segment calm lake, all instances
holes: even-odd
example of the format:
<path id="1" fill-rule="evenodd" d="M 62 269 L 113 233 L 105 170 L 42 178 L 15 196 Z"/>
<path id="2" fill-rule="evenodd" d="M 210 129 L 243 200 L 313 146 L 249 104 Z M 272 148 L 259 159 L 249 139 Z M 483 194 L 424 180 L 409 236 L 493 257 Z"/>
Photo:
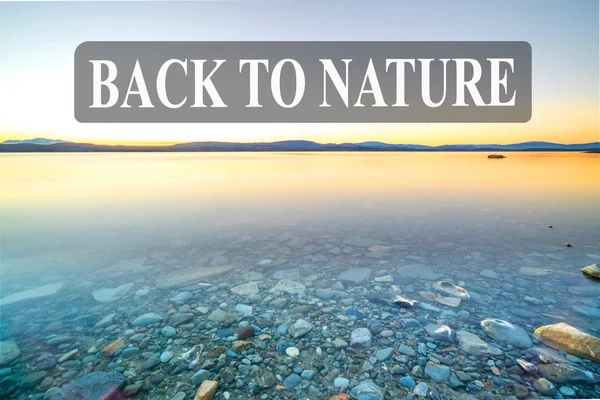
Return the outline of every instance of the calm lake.
<path id="1" fill-rule="evenodd" d="M 537 341 L 523 346 L 489 337 L 479 325 L 484 318 L 500 318 L 523 328 L 529 336 L 540 326 L 563 322 L 600 337 L 600 283 L 586 278 L 579 269 L 600 261 L 600 155 L 573 153 L 506 153 L 507 159 L 488 159 L 486 153 L 106 153 L 102 154 L 0 154 L 1 298 L 30 288 L 63 282 L 58 293 L 2 306 L 2 340 L 14 340 L 21 357 L 0 363 L 1 398 L 54 391 L 92 370 L 123 374 L 125 395 L 136 398 L 193 398 L 200 379 L 191 377 L 199 371 L 220 383 L 216 398 L 328 398 L 339 392 L 335 378 L 348 378 L 353 384 L 370 377 L 384 392 L 385 398 L 401 398 L 414 390 L 397 379 L 407 375 L 449 400 L 465 393 L 478 398 L 515 395 L 520 389 L 542 396 L 533 382 L 552 373 L 526 374 L 518 368 L 517 358 L 538 365 L 569 365 L 600 374 L 600 364 L 544 346 Z M 493 350 L 483 355 L 466 351 L 463 343 L 443 344 L 424 327 L 437 324 L 478 335 Z M 600 398 L 600 386 L 593 379 L 554 381 L 555 393 L 576 393 L 578 398 Z M 439 299 L 431 286 L 441 279 L 463 287 L 471 296 L 458 304 Z M 354 329 L 368 327 L 373 343 L 360 351 L 333 344 L 335 339 L 351 342 Z M 212 357 L 218 347 L 231 352 L 238 330 L 254 326 L 251 348 Z M 401 296 L 419 303 L 403 309 L 367 300 L 372 294 Z M 295 335 L 294 321 L 303 318 L 311 327 L 308 333 Z M 277 345 L 285 341 L 299 349 L 300 355 L 281 353 Z M 204 347 L 197 365 L 185 354 L 199 344 Z M 136 319 L 150 313 L 159 316 L 147 324 Z M 374 353 L 390 348 L 396 350 L 389 359 Z M 100 350 L 120 339 L 116 352 Z M 451 371 L 438 380 L 435 367 Z M 273 384 L 263 382 L 266 373 L 273 374 Z M 287 291 L 280 281 L 299 285 Z M 232 290 L 249 282 L 257 283 L 239 290 Z M 304 371 L 317 371 L 309 380 Z M 302 383 L 290 382 L 294 373 Z M 414 326 L 401 323 L 414 318 Z"/>

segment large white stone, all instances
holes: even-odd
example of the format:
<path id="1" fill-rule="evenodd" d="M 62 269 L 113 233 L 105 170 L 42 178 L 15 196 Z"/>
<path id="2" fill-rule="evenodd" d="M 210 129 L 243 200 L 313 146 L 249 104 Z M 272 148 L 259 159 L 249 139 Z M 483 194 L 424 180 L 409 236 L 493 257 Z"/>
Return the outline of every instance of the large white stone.
<path id="1" fill-rule="evenodd" d="M 27 301 L 37 300 L 56 295 L 60 291 L 65 287 L 65 283 L 63 282 L 56 283 L 42 286 L 11 294 L 5 297 L 0 300 L 0 307 L 8 306 L 8 305 L 22 302 Z"/>
<path id="2" fill-rule="evenodd" d="M 231 292 L 238 295 L 243 296 L 251 296 L 255 295 L 259 293 L 259 289 L 258 284 L 257 282 L 247 282 L 249 283 L 242 284 L 231 288 Z"/>

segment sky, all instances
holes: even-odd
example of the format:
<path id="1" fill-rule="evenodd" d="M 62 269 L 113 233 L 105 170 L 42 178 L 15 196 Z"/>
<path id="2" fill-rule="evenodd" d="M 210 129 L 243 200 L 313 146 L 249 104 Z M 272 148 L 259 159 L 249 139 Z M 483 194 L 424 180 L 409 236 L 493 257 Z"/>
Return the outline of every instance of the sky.
<path id="1" fill-rule="evenodd" d="M 93 143 L 140 143 L 147 144 L 213 140 L 246 142 L 303 139 L 326 143 L 373 141 L 435 145 L 466 143 L 511 143 L 538 140 L 567 143 L 600 141 L 599 64 L 599 2 L 595 0 L 442 0 L 361 2 L 355 1 L 310 1 L 67 2 L 0 2 L 0 140 L 42 137 Z M 73 117 L 73 55 L 77 46 L 84 41 L 107 41 L 112 40 L 162 41 L 243 40 L 295 40 L 496 41 L 529 41 L 533 54 L 533 117 L 528 123 L 496 124 L 123 124 L 80 124 Z"/>

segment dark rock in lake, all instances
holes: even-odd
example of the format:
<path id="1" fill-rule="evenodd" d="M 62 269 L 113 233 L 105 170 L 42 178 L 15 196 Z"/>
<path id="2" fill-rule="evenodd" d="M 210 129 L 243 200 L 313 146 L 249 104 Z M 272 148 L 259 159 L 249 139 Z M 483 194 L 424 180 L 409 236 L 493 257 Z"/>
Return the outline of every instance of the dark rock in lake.
<path id="1" fill-rule="evenodd" d="M 255 335 L 255 330 L 253 326 L 247 326 L 239 331 L 238 334 L 238 339 L 241 340 L 245 340 Z"/>
<path id="2" fill-rule="evenodd" d="M 125 396 L 119 393 L 119 389 L 124 385 L 125 379 L 121 374 L 113 372 L 108 373 L 104 372 L 93 372 L 79 378 L 64 386 L 60 390 L 53 394 L 50 400 L 74 400 L 95 399 L 116 400 L 125 399 Z"/>

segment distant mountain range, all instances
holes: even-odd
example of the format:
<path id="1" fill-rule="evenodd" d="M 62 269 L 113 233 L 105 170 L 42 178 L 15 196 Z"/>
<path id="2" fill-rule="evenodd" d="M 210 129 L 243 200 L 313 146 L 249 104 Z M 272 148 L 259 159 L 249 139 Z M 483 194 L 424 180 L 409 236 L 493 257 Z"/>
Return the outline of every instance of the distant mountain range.
<path id="1" fill-rule="evenodd" d="M 46 145 L 50 145 L 60 143 L 71 143 L 71 142 L 60 140 L 41 138 L 33 138 L 35 139 L 17 140 L 7 140 L 0 144 L 27 144 Z"/>
<path id="2" fill-rule="evenodd" d="M 86 143 L 78 143 L 51 139 L 37 138 L 29 140 L 8 140 L 0 144 L 0 152 L 263 152 L 267 151 L 276 152 L 359 151 L 478 151 L 486 152 L 537 151 L 567 151 L 600 152 L 600 142 L 581 144 L 562 144 L 546 142 L 528 142 L 504 145 L 493 144 L 477 145 L 470 144 L 431 146 L 408 144 L 391 144 L 373 141 L 359 143 L 325 144 L 302 140 L 294 140 L 271 142 L 241 143 L 229 142 L 194 142 L 171 145 L 155 146 L 113 145 L 101 145 Z"/>

